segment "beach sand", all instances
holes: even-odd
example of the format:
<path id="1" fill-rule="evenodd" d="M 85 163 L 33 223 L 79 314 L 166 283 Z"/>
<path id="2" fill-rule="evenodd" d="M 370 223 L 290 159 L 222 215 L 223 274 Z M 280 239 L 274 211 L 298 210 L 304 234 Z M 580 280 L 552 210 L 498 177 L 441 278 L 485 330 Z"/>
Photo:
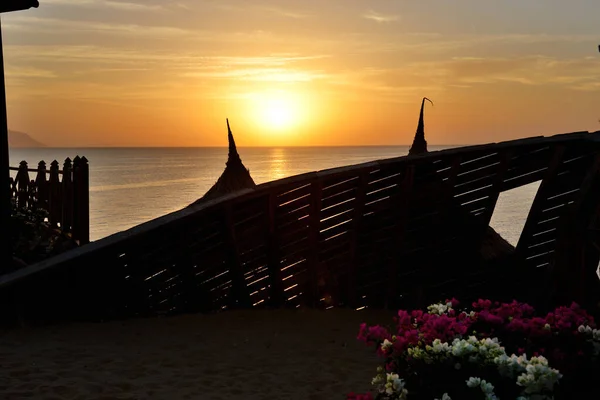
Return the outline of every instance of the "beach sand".
<path id="1" fill-rule="evenodd" d="M 393 315 L 391 311 L 311 310 L 250 310 L 225 312 L 213 315 L 191 315 L 169 318 L 142 319 L 94 324 L 71 324 L 0 332 L 0 399 L 80 399 L 90 400 L 129 399 L 310 399 L 344 399 L 349 391 L 363 392 L 370 389 L 370 381 L 381 362 L 374 353 L 374 349 L 356 340 L 360 322 L 389 323 Z"/>

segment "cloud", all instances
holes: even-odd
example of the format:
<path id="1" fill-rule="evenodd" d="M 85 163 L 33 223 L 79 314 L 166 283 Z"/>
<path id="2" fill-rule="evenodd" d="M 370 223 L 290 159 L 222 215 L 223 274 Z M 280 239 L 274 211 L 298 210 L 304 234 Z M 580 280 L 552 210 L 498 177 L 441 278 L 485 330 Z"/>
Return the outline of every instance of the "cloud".
<path id="1" fill-rule="evenodd" d="M 308 14 L 294 11 L 275 7 L 262 7 L 263 10 L 280 16 L 296 19 L 300 19 L 307 18 L 311 16 L 311 14 Z"/>
<path id="2" fill-rule="evenodd" d="M 187 77 L 207 78 L 228 79 L 234 79 L 244 81 L 267 82 L 281 82 L 286 83 L 309 82 L 319 79 L 327 78 L 329 75 L 321 71 L 316 71 L 296 70 L 281 68 L 262 68 L 240 69 L 227 69 L 218 66 L 209 68 L 211 69 L 206 71 L 185 72 L 180 76 Z"/>
<path id="3" fill-rule="evenodd" d="M 164 10 L 163 6 L 155 4 L 148 4 L 145 2 L 140 3 L 136 2 L 107 0 L 105 1 L 97 0 L 43 0 L 44 5 L 65 5 L 71 7 L 83 7 L 106 8 L 110 8 L 123 11 L 155 11 Z"/>
<path id="4" fill-rule="evenodd" d="M 186 36 L 194 36 L 196 32 L 179 28 L 167 26 L 159 26 L 128 24 L 115 24 L 91 21 L 73 20 L 50 18 L 42 18 L 30 16 L 19 15 L 12 18 L 8 24 L 3 24 L 3 28 L 10 30 L 14 30 L 30 32 L 34 31 L 39 33 L 82 32 L 87 32 L 100 33 L 110 35 L 153 36 L 167 37 Z"/>
<path id="5" fill-rule="evenodd" d="M 399 16 L 389 14 L 389 15 L 378 13 L 372 10 L 370 10 L 364 14 L 363 15 L 364 18 L 380 23 L 385 23 L 397 21 L 399 18 Z"/>
<path id="6" fill-rule="evenodd" d="M 5 68 L 5 74 L 8 79 L 15 78 L 55 78 L 56 74 L 52 71 L 49 70 L 30 67 L 15 67 L 10 65 Z"/>

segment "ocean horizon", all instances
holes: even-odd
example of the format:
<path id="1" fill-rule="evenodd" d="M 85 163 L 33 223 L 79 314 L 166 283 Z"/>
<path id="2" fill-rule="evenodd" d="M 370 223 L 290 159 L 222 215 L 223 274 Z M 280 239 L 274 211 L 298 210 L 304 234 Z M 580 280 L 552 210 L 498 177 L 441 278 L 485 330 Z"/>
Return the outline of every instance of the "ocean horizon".
<path id="1" fill-rule="evenodd" d="M 40 147 L 36 148 L 10 148 L 10 166 L 18 166 L 21 160 L 26 160 L 31 168 L 35 168 L 41 159 L 48 164 L 56 159 L 61 165 L 67 157 L 84 156 L 90 161 L 90 240 L 97 240 L 183 208 L 202 196 L 214 183 L 223 171 L 227 160 L 227 147 Z M 238 147 L 241 158 L 257 184 L 309 172 L 408 155 L 409 145 L 395 145 L 375 146 L 332 146 Z M 501 194 L 490 225 L 512 244 L 516 244 L 539 183 L 535 183 Z M 428 145 L 430 152 L 462 146 L 444 146 Z"/>

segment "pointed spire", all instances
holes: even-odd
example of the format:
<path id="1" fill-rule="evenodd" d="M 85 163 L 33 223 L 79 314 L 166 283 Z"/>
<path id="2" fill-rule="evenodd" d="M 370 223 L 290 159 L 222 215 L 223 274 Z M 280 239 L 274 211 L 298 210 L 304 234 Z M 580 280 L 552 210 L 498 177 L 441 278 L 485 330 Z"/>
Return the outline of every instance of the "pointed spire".
<path id="1" fill-rule="evenodd" d="M 227 164 L 230 164 L 232 162 L 240 162 L 241 164 L 241 160 L 237 150 L 234 138 L 230 128 L 229 122 L 227 117 L 226 121 L 227 123 L 228 135 L 229 151 Z"/>
<path id="2" fill-rule="evenodd" d="M 422 98 L 422 103 L 420 111 L 420 115 L 417 129 L 413 143 L 409 151 L 409 155 L 413 155 L 427 153 L 427 143 L 425 139 L 424 126 L 424 106 L 425 100 L 429 101 L 433 105 L 432 101 L 426 97 Z"/>

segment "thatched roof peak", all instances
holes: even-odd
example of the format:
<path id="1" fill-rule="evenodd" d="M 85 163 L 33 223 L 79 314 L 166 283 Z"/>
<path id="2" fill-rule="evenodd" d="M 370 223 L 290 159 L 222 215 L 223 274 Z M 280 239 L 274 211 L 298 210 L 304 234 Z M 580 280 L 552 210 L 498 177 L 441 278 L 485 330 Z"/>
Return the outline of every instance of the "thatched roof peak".
<path id="1" fill-rule="evenodd" d="M 256 184 L 251 177 L 248 169 L 243 164 L 238 152 L 228 119 L 226 119 L 228 132 L 228 158 L 225 169 L 214 185 L 208 190 L 204 196 L 191 204 L 198 204 L 207 200 L 216 198 L 244 189 L 255 188 Z"/>
<path id="2" fill-rule="evenodd" d="M 227 118 L 226 120 L 228 132 L 228 144 L 229 148 L 227 165 L 228 165 L 233 162 L 237 162 L 241 163 L 241 159 L 237 150 L 234 138 L 230 127 L 229 121 Z"/>
<path id="3" fill-rule="evenodd" d="M 424 126 L 424 108 L 425 100 L 429 101 L 433 105 L 432 101 L 426 97 L 423 97 L 422 102 L 417 130 L 414 138 L 413 143 L 409 151 L 409 155 L 423 154 L 428 152 L 427 147 L 427 143 L 425 139 Z"/>

